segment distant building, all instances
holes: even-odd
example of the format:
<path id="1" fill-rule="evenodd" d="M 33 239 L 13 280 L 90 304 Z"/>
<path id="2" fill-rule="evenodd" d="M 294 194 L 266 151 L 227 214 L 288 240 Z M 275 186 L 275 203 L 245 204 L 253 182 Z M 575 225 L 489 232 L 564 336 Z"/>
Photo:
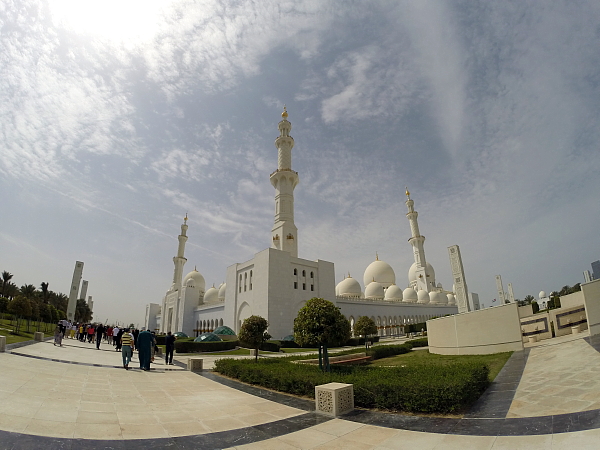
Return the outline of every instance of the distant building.
<path id="1" fill-rule="evenodd" d="M 481 308 L 478 294 L 473 292 L 470 292 L 469 294 L 471 302 L 471 306 L 472 310 L 480 310 Z"/>
<path id="2" fill-rule="evenodd" d="M 596 261 L 591 263 L 592 270 L 593 272 L 592 274 L 593 280 L 599 280 L 600 278 L 600 260 L 598 260 Z"/>
<path id="3" fill-rule="evenodd" d="M 584 282 L 587 283 L 592 281 L 592 275 L 589 270 L 585 270 L 583 273 L 584 277 Z"/>

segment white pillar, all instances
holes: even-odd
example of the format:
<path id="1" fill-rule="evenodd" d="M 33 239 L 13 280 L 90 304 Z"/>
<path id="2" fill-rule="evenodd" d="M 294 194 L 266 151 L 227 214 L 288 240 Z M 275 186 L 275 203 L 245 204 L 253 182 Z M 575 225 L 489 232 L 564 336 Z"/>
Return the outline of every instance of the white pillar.
<path id="1" fill-rule="evenodd" d="M 74 316 L 78 297 L 79 285 L 81 281 L 84 263 L 80 261 L 76 261 L 71 287 L 69 295 L 69 299 L 67 309 L 67 319 L 72 322 L 74 321 Z"/>

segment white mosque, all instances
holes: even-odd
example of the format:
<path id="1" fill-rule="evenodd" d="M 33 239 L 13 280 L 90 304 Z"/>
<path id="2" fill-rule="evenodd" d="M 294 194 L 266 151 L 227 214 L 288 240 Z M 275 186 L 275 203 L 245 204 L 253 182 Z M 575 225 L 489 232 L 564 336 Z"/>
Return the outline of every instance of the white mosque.
<path id="1" fill-rule="evenodd" d="M 358 281 L 349 275 L 335 286 L 334 263 L 322 260 L 312 261 L 298 257 L 298 230 L 294 223 L 294 190 L 299 181 L 298 173 L 292 170 L 291 154 L 294 143 L 290 133 L 292 127 L 284 107 L 275 144 L 278 151 L 278 168 L 269 177 L 275 191 L 275 218 L 271 234 L 271 247 L 256 254 L 248 261 L 227 267 L 226 282 L 217 287 L 213 286 L 207 289 L 204 277 L 195 269 L 183 277 L 183 268 L 187 260 L 184 255 L 188 226 L 186 216 L 182 225 L 177 255 L 173 259 L 175 267 L 172 284 L 160 304 L 150 304 L 146 306 L 145 328 L 163 333 L 181 331 L 190 336 L 226 325 L 237 333 L 244 319 L 252 315 L 262 316 L 269 321 L 269 332 L 276 340 L 293 333 L 293 321 L 298 311 L 310 298 L 320 297 L 334 302 L 352 325 L 361 316 L 369 316 L 375 321 L 382 336 L 400 333 L 405 324 L 421 322 L 430 318 L 461 312 L 468 309 L 466 286 L 458 246 L 451 246 L 449 250 L 455 283 L 451 291 L 445 290 L 436 281 L 434 268 L 426 261 L 424 247 L 425 237 L 420 235 L 414 203 L 406 189 L 408 216 L 412 236 L 409 241 L 413 248 L 414 262 L 408 271 L 408 282 L 404 290 L 397 285 L 395 272 L 391 266 L 378 258 L 367 267 L 363 275 L 364 291 Z"/>

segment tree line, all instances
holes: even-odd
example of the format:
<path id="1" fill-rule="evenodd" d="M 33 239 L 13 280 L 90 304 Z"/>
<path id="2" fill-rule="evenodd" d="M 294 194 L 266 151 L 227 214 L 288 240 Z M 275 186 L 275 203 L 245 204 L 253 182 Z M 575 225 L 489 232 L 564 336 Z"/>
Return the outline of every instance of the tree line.
<path id="1" fill-rule="evenodd" d="M 39 289 L 35 285 L 25 284 L 19 288 L 12 280 L 14 275 L 7 271 L 3 271 L 0 277 L 0 318 L 4 319 L 6 313 L 11 314 L 15 324 L 15 333 L 19 333 L 23 321 L 27 322 L 28 331 L 32 321 L 37 323 L 38 331 L 42 323 L 55 323 L 62 319 L 66 319 L 66 312 L 68 305 L 68 295 L 50 290 L 48 282 L 41 282 Z M 92 318 L 92 313 L 85 299 L 78 299 L 74 318 L 76 322 L 89 322 Z"/>

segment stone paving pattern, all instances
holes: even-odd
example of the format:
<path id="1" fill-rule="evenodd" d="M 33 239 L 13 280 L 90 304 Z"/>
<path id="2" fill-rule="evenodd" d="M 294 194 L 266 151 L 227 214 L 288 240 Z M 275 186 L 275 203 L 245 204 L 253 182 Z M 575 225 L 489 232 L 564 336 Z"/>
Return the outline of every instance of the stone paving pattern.
<path id="1" fill-rule="evenodd" d="M 301 401 L 282 403 L 273 395 L 252 395 L 231 383 L 227 385 L 202 375 L 186 372 L 181 366 L 166 366 L 159 359 L 150 372 L 121 369 L 121 356 L 105 343 L 99 352 L 90 344 L 67 340 L 65 348 L 54 347 L 51 342 L 38 343 L 14 350 L 16 354 L 0 353 L 0 431 L 0 449 L 51 448 L 77 449 L 116 448 L 174 448 L 297 449 L 301 448 L 346 449 L 575 449 L 600 449 L 600 375 L 600 354 L 582 336 L 567 336 L 529 346 L 526 358 L 516 353 L 511 367 L 504 371 L 504 380 L 491 390 L 503 393 L 495 400 L 503 406 L 489 409 L 485 403 L 466 420 L 436 419 L 421 420 L 421 424 L 440 424 L 440 428 L 425 426 L 422 431 L 401 430 L 403 421 L 419 420 L 411 417 L 378 413 L 360 413 L 332 420 L 307 411 Z M 527 422 L 538 427 L 530 433 L 520 431 Z M 491 429 L 499 422 L 505 422 L 504 428 Z M 506 410 L 507 398 L 513 397 L 510 408 Z M 488 392 L 488 404 L 497 397 Z M 59 361 L 72 361 L 84 364 L 67 364 Z M 580 428 L 577 432 L 556 432 Z M 206 359 L 211 366 L 215 357 Z"/>
<path id="2" fill-rule="evenodd" d="M 600 354 L 582 338 L 578 335 L 568 335 L 563 337 L 550 340 L 541 341 L 535 346 L 531 347 L 526 365 L 508 413 L 507 417 L 525 417 L 563 414 L 589 410 L 600 409 Z"/>

